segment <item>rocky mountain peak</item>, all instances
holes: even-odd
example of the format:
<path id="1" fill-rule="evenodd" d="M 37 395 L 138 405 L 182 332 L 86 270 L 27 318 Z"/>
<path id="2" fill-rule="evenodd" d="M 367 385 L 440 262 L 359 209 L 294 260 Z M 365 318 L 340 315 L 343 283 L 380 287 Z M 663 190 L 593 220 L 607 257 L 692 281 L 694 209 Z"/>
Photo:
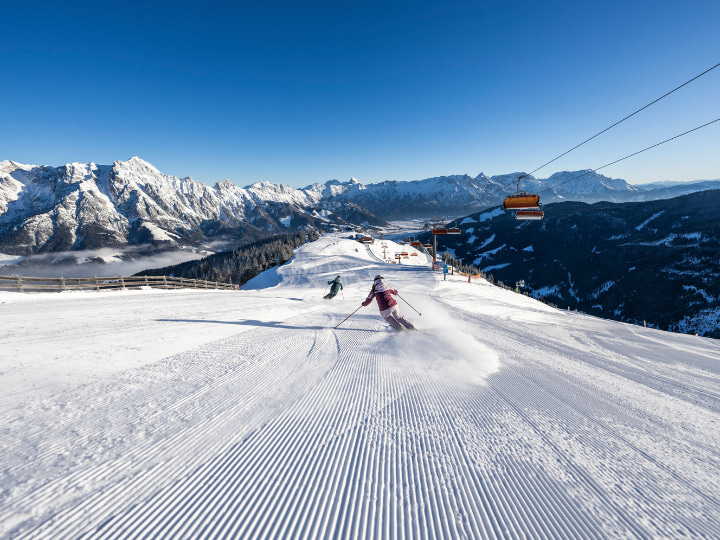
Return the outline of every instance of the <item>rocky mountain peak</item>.
<path id="1" fill-rule="evenodd" d="M 237 186 L 230 180 L 228 179 L 225 180 L 217 182 L 214 186 L 214 188 L 218 190 L 223 189 L 231 189 Z"/>
<path id="2" fill-rule="evenodd" d="M 125 161 L 118 160 L 114 162 L 114 168 L 119 169 L 124 169 L 147 174 L 165 176 L 156 168 L 148 162 L 136 156 L 132 156 L 129 160 Z"/>

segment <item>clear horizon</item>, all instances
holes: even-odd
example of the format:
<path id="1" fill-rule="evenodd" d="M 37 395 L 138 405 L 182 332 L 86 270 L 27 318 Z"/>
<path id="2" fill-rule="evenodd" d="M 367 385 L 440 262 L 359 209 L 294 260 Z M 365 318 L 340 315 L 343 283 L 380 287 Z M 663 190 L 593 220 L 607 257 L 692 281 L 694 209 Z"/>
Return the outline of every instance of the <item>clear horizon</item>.
<path id="1" fill-rule="evenodd" d="M 391 180 L 408 181 L 455 174 L 493 175 L 532 170 L 718 63 L 720 4 L 706 1 L 610 2 L 601 5 L 556 1 L 540 4 L 524 0 L 513 2 L 378 3 L 345 6 L 330 2 L 282 3 L 266 6 L 220 1 L 200 8 L 192 2 L 103 5 L 87 2 L 18 4 L 5 8 L 6 27 L 0 49 L 4 111 L 0 160 L 57 166 L 72 162 L 107 164 L 137 155 L 167 174 L 212 184 L 227 179 L 242 187 L 262 180 L 298 188 L 317 182 L 355 178 L 367 184 Z M 555 172 L 593 169 L 718 118 L 719 67 L 533 175 L 545 179 Z M 720 127 L 717 123 L 598 172 L 633 184 L 720 179 Z"/>
<path id="2" fill-rule="evenodd" d="M 363 184 L 368 184 L 381 183 L 385 181 L 405 181 L 409 182 L 426 180 L 436 177 L 430 177 L 414 178 L 406 180 L 399 180 L 390 178 L 371 182 L 365 182 L 355 176 L 345 179 L 332 178 L 330 179 L 321 180 L 300 186 L 289 186 L 295 189 L 302 189 L 310 186 L 314 183 L 323 184 L 334 181 L 347 182 L 355 179 Z M 44 166 L 57 167 L 74 163 L 80 163 L 84 165 L 91 163 L 100 166 L 110 166 L 114 163 L 80 162 L 71 162 L 60 164 L 38 163 L 21 163 L 14 160 L 9 160 L 25 166 Z M 182 179 L 190 176 L 194 181 L 198 181 L 211 186 L 218 182 L 232 179 L 217 180 L 212 182 L 206 182 L 201 179 L 193 177 L 190 175 L 172 175 L 163 171 L 158 169 L 160 173 L 170 176 L 175 176 Z M 476 174 L 464 173 L 453 173 L 437 176 L 459 176 L 466 175 L 475 178 L 481 174 L 485 174 L 489 177 L 495 176 L 482 171 Z M 569 172 L 578 172 L 585 169 L 580 169 L 576 171 L 554 171 L 550 174 L 532 175 L 536 178 L 541 179 L 547 179 L 556 173 Z M 705 178 L 691 179 L 675 182 L 687 182 L 689 183 L 707 181 L 719 181 L 720 177 L 716 178 Z M 662 182 L 668 181 L 648 181 L 646 182 L 627 182 L 632 185 L 638 185 Z M 498 176 L 507 174 L 522 173 L 527 173 L 527 171 L 510 171 L 505 173 L 497 173 Z M 233 182 L 240 187 L 244 188 L 254 184 L 240 184 Z M 602 175 L 614 179 L 619 179 L 608 175 Z M 277 182 L 267 181 L 277 184 L 283 184 L 281 182 Z M 128 161 L 129 159 L 115 160 L 116 161 Z M 141 156 L 131 156 L 141 158 Z M 146 160 L 149 164 L 155 166 Z"/>

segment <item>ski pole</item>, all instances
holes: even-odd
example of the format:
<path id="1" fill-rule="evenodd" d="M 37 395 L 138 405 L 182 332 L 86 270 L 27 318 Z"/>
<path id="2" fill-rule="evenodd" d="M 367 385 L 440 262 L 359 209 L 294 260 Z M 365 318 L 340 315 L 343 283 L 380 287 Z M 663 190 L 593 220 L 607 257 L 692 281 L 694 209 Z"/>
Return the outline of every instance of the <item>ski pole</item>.
<path id="1" fill-rule="evenodd" d="M 362 305 L 359 307 L 352 313 L 342 321 L 335 326 L 334 329 L 338 328 L 339 326 L 347 320 L 353 315 L 360 309 L 363 307 Z"/>
<path id="2" fill-rule="evenodd" d="M 398 298 L 399 297 L 410 307 L 414 310 L 421 316 L 422 314 L 405 300 L 402 296 L 398 294 Z"/>

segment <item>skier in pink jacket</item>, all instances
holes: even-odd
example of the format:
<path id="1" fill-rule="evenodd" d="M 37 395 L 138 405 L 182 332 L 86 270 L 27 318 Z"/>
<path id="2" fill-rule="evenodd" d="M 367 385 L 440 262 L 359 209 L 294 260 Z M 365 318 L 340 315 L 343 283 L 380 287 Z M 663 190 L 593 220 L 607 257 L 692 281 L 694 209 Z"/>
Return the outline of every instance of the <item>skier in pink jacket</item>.
<path id="1" fill-rule="evenodd" d="M 380 313 L 390 326 L 397 330 L 402 330 L 404 325 L 407 329 L 416 330 L 415 326 L 408 320 L 400 314 L 399 308 L 396 301 L 392 297 L 392 295 L 398 295 L 398 291 L 387 286 L 383 277 L 379 275 L 375 276 L 372 288 L 368 296 L 362 305 L 366 306 L 370 304 L 374 297 L 377 301 Z"/>

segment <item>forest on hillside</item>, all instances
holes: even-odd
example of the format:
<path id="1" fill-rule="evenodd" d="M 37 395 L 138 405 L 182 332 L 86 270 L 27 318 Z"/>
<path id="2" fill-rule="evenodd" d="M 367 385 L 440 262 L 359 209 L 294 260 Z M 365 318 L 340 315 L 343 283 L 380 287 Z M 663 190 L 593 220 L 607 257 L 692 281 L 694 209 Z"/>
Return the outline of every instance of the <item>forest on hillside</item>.
<path id="1" fill-rule="evenodd" d="M 601 202 L 592 204 L 573 201 L 545 205 L 545 219 L 536 221 L 517 221 L 511 213 L 481 212 L 449 224 L 461 228 L 461 234 L 443 237 L 442 244 L 454 257 L 511 286 L 524 281 L 527 290 L 535 297 L 571 310 L 577 310 L 601 317 L 678 332 L 697 334 L 720 339 L 720 223 L 717 212 L 720 207 L 720 190 L 710 190 L 664 200 L 624 203 Z M 429 232 L 417 236 L 422 241 L 429 241 Z"/>
<path id="2" fill-rule="evenodd" d="M 305 243 L 317 240 L 321 235 L 315 230 L 278 235 L 241 246 L 234 250 L 217 253 L 199 260 L 190 261 L 166 267 L 142 271 L 135 275 L 162 275 L 192 279 L 215 281 L 242 285 L 265 270 L 285 263 L 291 259 L 295 249 Z"/>

